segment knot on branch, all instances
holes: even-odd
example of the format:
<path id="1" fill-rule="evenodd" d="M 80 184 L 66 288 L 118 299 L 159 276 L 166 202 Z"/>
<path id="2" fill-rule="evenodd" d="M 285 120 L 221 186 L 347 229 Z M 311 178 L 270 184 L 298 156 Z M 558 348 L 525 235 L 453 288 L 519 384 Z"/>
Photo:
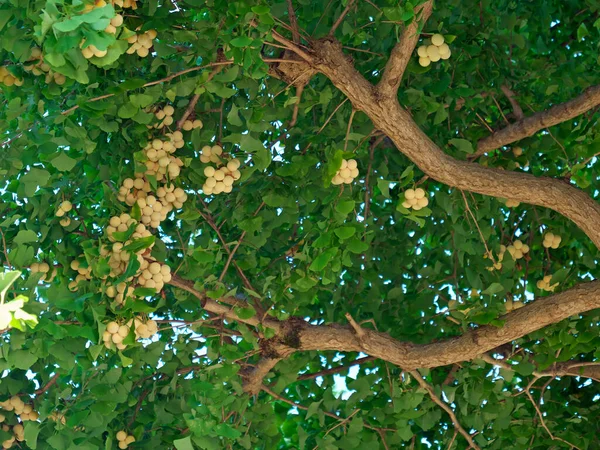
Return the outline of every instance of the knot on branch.
<path id="1" fill-rule="evenodd" d="M 260 392 L 263 380 L 279 361 L 289 356 L 301 347 L 301 331 L 306 324 L 306 322 L 300 318 L 293 317 L 282 323 L 280 333 L 276 336 L 270 339 L 265 339 L 260 341 L 260 359 L 256 365 L 249 365 L 243 369 L 240 373 L 243 379 L 243 388 L 245 392 L 255 396 Z"/>
<path id="2" fill-rule="evenodd" d="M 288 84 L 296 87 L 305 86 L 317 72 L 311 65 L 291 50 L 285 50 L 281 56 L 284 61 L 273 62 L 269 64 L 269 74 L 283 81 Z"/>
<path id="3" fill-rule="evenodd" d="M 325 64 L 334 64 L 342 58 L 352 65 L 354 61 L 352 57 L 343 52 L 343 46 L 338 40 L 332 37 L 325 37 L 313 42 L 312 48 L 318 62 Z"/>

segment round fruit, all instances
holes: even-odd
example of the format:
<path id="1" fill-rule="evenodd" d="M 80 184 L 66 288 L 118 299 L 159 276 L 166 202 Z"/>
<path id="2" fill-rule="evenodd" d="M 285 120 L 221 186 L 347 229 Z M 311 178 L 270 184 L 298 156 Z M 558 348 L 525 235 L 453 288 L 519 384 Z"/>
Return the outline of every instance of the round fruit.
<path id="1" fill-rule="evenodd" d="M 431 40 L 432 44 L 439 47 L 440 46 L 443 44 L 444 44 L 444 39 L 443 35 L 439 34 L 434 34 L 431 38 Z"/>

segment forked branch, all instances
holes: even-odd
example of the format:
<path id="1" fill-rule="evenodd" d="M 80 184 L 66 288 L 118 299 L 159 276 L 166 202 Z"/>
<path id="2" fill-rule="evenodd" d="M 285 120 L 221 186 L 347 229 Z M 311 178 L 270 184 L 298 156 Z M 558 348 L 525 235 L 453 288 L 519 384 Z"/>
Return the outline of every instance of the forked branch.
<path id="1" fill-rule="evenodd" d="M 429 0 L 418 7 L 415 11 L 415 16 L 412 23 L 403 30 L 398 42 L 393 49 L 389 59 L 384 70 L 382 78 L 377 87 L 381 96 L 386 97 L 395 97 L 408 63 L 417 44 L 420 36 L 419 29 L 427 20 L 432 13 L 433 5 L 433 0 Z"/>
<path id="2" fill-rule="evenodd" d="M 600 85 L 596 85 L 588 88 L 582 94 L 575 98 L 566 102 L 554 106 L 548 109 L 518 121 L 506 127 L 479 141 L 477 145 L 477 151 L 470 156 L 471 159 L 476 158 L 490 151 L 512 143 L 533 135 L 540 130 L 550 127 L 574 118 L 599 105 L 600 105 Z"/>

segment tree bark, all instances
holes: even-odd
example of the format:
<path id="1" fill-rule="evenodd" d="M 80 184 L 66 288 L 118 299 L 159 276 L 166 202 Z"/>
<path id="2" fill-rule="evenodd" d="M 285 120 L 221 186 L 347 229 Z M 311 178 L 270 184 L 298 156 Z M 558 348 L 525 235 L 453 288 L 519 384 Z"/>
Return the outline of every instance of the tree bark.
<path id="1" fill-rule="evenodd" d="M 499 346 L 572 316 L 600 307 L 600 281 L 583 283 L 564 292 L 537 299 L 521 308 L 499 318 L 505 322 L 502 327 L 484 326 L 471 330 L 460 336 L 429 344 L 417 344 L 399 341 L 384 333 L 362 328 L 359 336 L 354 327 L 335 324 L 325 325 L 312 325 L 301 319 L 282 321 L 271 318 L 261 321 L 256 317 L 241 320 L 230 306 L 208 299 L 194 289 L 192 283 L 174 276 L 170 284 L 188 291 L 201 300 L 206 310 L 221 315 L 230 320 L 254 326 L 261 325 L 275 329 L 276 337 L 269 341 L 268 351 L 255 369 L 245 374 L 247 392 L 257 393 L 263 378 L 279 360 L 287 357 L 297 351 L 322 351 L 361 352 L 396 365 L 405 370 L 439 367 L 473 359 Z M 574 368 L 567 371 L 562 367 L 562 373 L 575 374 L 579 370 Z"/>
<path id="2" fill-rule="evenodd" d="M 545 111 L 539 112 L 529 117 L 520 120 L 506 127 L 479 141 L 477 145 L 477 151 L 469 158 L 475 158 L 495 149 L 509 144 L 530 136 L 541 130 L 558 124 L 574 118 L 599 105 L 600 105 L 600 85 L 596 85 L 588 88 L 581 95 L 567 102 L 556 105 Z M 514 100 L 513 101 L 509 95 L 512 104 Z"/>
<path id="3" fill-rule="evenodd" d="M 360 110 L 369 116 L 375 127 L 383 132 L 393 141 L 397 148 L 430 177 L 440 182 L 459 189 L 546 207 L 555 210 L 570 219 L 582 229 L 598 248 L 600 248 L 600 205 L 585 193 L 564 181 L 545 177 L 536 177 L 528 174 L 484 167 L 472 162 L 457 160 L 444 153 L 415 123 L 409 113 L 402 108 L 398 102 L 396 96 L 390 97 L 384 95 L 360 74 L 344 54 L 339 43 L 328 38 L 314 43 L 312 64 L 333 82 L 333 84 L 349 98 L 355 109 Z"/>

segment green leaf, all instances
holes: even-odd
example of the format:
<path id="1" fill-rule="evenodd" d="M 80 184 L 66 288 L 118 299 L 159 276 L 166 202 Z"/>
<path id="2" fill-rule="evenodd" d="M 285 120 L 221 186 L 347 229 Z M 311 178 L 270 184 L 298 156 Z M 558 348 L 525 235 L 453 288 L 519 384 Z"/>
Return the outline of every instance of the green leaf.
<path id="1" fill-rule="evenodd" d="M 250 45 L 253 41 L 253 39 L 244 36 L 240 36 L 240 37 L 235 38 L 230 41 L 230 45 L 234 47 L 246 47 Z"/>
<path id="2" fill-rule="evenodd" d="M 355 202 L 352 200 L 345 200 L 338 202 L 338 203 L 335 208 L 336 211 L 343 215 L 345 215 L 349 214 L 353 210 L 355 206 Z"/>
<path id="3" fill-rule="evenodd" d="M 474 151 L 472 144 L 468 141 L 464 139 L 454 138 L 455 139 L 450 139 L 449 143 L 456 147 L 459 151 L 467 153 L 473 153 Z"/>
<path id="4" fill-rule="evenodd" d="M 215 427 L 215 431 L 217 435 L 227 438 L 232 439 L 236 439 L 241 436 L 241 432 L 236 429 L 225 423 L 221 423 Z"/>
<path id="5" fill-rule="evenodd" d="M 173 443 L 174 447 L 178 450 L 194 450 L 190 436 L 187 436 L 187 437 L 179 439 L 174 440 Z"/>
<path id="6" fill-rule="evenodd" d="M 317 402 L 312 402 L 307 409 L 306 417 L 304 418 L 308 419 L 319 411 L 320 406 L 322 402 L 322 400 Z"/>
<path id="7" fill-rule="evenodd" d="M 332 248 L 328 249 L 321 254 L 316 258 L 314 260 L 310 266 L 309 269 L 313 271 L 320 271 L 324 269 L 328 265 L 332 258 L 336 255 L 338 251 L 337 246 Z"/>
<path id="8" fill-rule="evenodd" d="M 334 230 L 335 234 L 337 235 L 339 239 L 343 241 L 349 238 L 354 235 L 356 231 L 355 227 L 348 226 L 346 227 L 341 227 L 337 229 Z"/>
<path id="9" fill-rule="evenodd" d="M 256 315 L 256 311 L 251 305 L 249 306 L 244 308 L 240 307 L 235 307 L 234 310 L 240 319 L 245 320 L 255 316 Z"/>
<path id="10" fill-rule="evenodd" d="M 147 248 L 151 247 L 155 242 L 155 236 L 148 236 L 143 238 L 138 238 L 134 240 L 129 244 L 123 247 L 123 250 L 132 251 L 130 252 L 136 253 Z"/>
<path id="11" fill-rule="evenodd" d="M 71 171 L 78 161 L 70 157 L 64 152 L 60 152 L 58 156 L 52 159 L 51 163 L 57 170 L 65 172 Z"/>
<path id="12" fill-rule="evenodd" d="M 482 291 L 482 294 L 489 295 L 491 296 L 500 292 L 504 292 L 504 287 L 499 283 L 493 282 L 489 287 Z"/>
<path id="13" fill-rule="evenodd" d="M 121 362 L 122 366 L 125 367 L 132 365 L 134 360 L 131 358 L 127 357 L 120 351 L 118 352 Z"/>
<path id="14" fill-rule="evenodd" d="M 28 447 L 34 450 L 37 449 L 38 436 L 40 432 L 40 424 L 36 422 L 32 421 L 26 421 L 24 424 L 24 435 L 25 441 Z"/>
<path id="15" fill-rule="evenodd" d="M 38 234 L 31 230 L 20 230 L 17 234 L 13 240 L 13 242 L 17 245 L 21 245 L 26 243 L 37 242 L 38 240 Z"/>
<path id="16" fill-rule="evenodd" d="M 577 39 L 580 43 L 586 36 L 589 36 L 589 31 L 588 31 L 586 26 L 585 23 L 580 23 L 582 24 L 578 27 L 577 34 Z"/>

